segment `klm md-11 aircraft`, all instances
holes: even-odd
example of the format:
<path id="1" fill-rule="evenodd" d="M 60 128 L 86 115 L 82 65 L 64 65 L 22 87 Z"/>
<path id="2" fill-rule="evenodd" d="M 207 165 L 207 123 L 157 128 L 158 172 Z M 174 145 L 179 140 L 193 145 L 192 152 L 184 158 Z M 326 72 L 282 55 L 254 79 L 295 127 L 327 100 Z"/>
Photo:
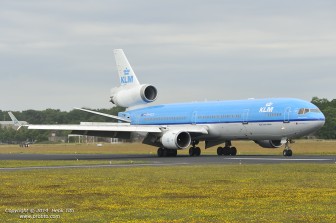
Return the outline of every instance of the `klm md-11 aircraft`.
<path id="1" fill-rule="evenodd" d="M 221 145 L 217 149 L 217 155 L 237 155 L 237 150 L 232 144 L 232 140 L 252 140 L 263 148 L 278 148 L 284 145 L 283 156 L 292 156 L 292 151 L 289 145 L 291 139 L 301 137 L 314 132 L 321 128 L 325 122 L 325 117 L 317 107 L 311 103 L 300 99 L 286 98 L 256 99 L 224 101 L 202 102 L 167 104 L 152 106 L 145 105 L 156 100 L 158 91 L 154 86 L 146 84 L 140 84 L 122 49 L 114 50 L 120 82 L 120 86 L 111 90 L 111 102 L 115 105 L 127 108 L 125 112 L 121 112 L 116 116 L 83 109 L 85 111 L 119 120 L 119 123 L 82 123 L 78 125 L 26 125 L 29 129 L 52 130 L 72 130 L 72 134 L 130 139 L 133 132 L 145 135 L 143 143 L 158 147 L 157 153 L 159 157 L 176 156 L 178 150 L 189 148 L 189 156 L 197 156 L 201 155 L 201 149 L 197 146 L 200 141 L 205 141 L 205 148 Z M 12 114 L 10 114 L 15 124 L 21 125 Z"/>

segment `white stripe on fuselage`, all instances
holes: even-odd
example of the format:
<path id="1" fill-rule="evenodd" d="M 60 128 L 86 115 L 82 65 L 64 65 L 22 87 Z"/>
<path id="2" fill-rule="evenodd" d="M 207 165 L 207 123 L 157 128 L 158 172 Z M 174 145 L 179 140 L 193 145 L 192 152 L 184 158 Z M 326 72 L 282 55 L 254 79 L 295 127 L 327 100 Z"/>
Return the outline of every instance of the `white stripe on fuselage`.
<path id="1" fill-rule="evenodd" d="M 204 125 L 209 129 L 209 133 L 205 138 L 212 138 L 235 139 L 248 139 L 252 140 L 273 139 L 289 138 L 296 137 L 300 137 L 308 134 L 320 128 L 324 123 L 324 121 L 298 121 L 296 122 L 291 122 L 287 123 L 281 122 L 257 122 L 245 124 L 239 123 L 226 123 L 208 124 Z"/>

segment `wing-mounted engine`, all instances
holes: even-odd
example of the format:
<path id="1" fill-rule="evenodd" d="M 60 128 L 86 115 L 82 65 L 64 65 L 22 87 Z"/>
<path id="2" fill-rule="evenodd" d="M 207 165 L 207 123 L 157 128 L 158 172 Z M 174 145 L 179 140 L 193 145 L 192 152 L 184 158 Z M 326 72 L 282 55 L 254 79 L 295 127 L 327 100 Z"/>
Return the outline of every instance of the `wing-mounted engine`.
<path id="1" fill-rule="evenodd" d="M 138 105 L 150 103 L 155 101 L 157 97 L 157 90 L 154 86 L 145 84 L 143 85 L 125 85 L 115 88 L 114 87 L 111 91 L 111 99 L 110 101 L 114 104 L 118 106 L 125 107 L 130 107 Z"/>
<path id="2" fill-rule="evenodd" d="M 169 149 L 184 149 L 190 146 L 191 142 L 191 137 L 189 133 L 188 132 L 178 131 L 168 131 L 162 135 L 161 140 L 160 140 L 164 148 Z"/>
<path id="3" fill-rule="evenodd" d="M 286 142 L 283 140 L 258 140 L 260 141 L 255 141 L 255 143 L 256 143 L 260 146 L 264 148 L 279 148 Z"/>

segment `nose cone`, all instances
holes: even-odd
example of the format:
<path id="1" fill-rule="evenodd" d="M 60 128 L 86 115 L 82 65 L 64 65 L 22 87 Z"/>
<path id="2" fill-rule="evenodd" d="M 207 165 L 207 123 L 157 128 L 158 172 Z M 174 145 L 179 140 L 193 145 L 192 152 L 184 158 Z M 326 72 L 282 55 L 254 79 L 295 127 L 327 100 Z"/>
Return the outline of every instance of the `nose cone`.
<path id="1" fill-rule="evenodd" d="M 316 130 L 317 130 L 323 127 L 325 123 L 325 120 L 320 120 L 322 121 L 317 121 L 316 126 L 315 125 Z"/>
<path id="2" fill-rule="evenodd" d="M 323 113 L 321 112 L 316 114 L 315 113 L 315 117 L 316 121 L 313 127 L 315 130 L 316 131 L 323 127 L 325 123 L 325 117 Z"/>

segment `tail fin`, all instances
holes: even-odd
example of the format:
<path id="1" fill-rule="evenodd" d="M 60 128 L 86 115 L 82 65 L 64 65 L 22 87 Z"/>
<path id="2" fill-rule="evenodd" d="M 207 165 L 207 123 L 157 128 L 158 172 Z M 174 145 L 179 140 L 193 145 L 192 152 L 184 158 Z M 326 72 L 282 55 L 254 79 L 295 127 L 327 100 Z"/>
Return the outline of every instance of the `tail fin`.
<path id="1" fill-rule="evenodd" d="M 124 53 L 122 49 L 115 49 L 114 52 L 117 66 L 119 77 L 120 85 L 138 85 L 140 84 L 137 78 Z"/>
<path id="2" fill-rule="evenodd" d="M 13 112 L 8 112 L 8 113 L 10 117 L 13 122 L 14 126 L 18 127 L 17 128 L 18 131 L 22 126 L 23 126 L 12 113 Z"/>

